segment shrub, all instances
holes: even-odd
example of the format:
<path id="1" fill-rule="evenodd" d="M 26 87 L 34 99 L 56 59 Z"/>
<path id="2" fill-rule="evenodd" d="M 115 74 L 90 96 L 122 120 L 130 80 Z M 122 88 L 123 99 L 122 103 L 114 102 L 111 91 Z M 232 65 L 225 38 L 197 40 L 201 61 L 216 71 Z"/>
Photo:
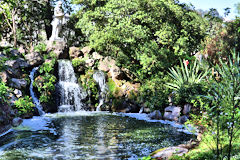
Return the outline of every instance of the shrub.
<path id="1" fill-rule="evenodd" d="M 1 81 L 1 78 L 0 81 L 0 101 L 1 103 L 6 102 L 7 102 L 7 97 L 6 96 L 8 88 L 5 83 Z"/>
<path id="2" fill-rule="evenodd" d="M 30 96 L 25 96 L 24 98 L 20 98 L 16 101 L 15 102 L 15 106 L 18 110 L 19 114 L 21 115 L 29 113 L 33 111 L 33 107 L 36 106 L 32 103 L 31 98 L 28 97 Z"/>
<path id="3" fill-rule="evenodd" d="M 167 74 L 169 74 L 173 81 L 174 82 L 168 83 L 166 84 L 166 88 L 167 87 L 175 91 L 176 91 L 177 97 L 177 102 L 180 103 L 190 103 L 193 96 L 197 95 L 204 94 L 205 90 L 204 85 L 203 86 L 204 79 L 207 75 L 208 73 L 208 69 L 206 69 L 202 71 L 200 71 L 200 66 L 197 60 L 195 60 L 193 64 L 190 63 L 188 68 L 188 63 L 181 61 L 181 65 L 180 68 L 176 67 L 173 67 L 169 69 L 171 71 Z"/>

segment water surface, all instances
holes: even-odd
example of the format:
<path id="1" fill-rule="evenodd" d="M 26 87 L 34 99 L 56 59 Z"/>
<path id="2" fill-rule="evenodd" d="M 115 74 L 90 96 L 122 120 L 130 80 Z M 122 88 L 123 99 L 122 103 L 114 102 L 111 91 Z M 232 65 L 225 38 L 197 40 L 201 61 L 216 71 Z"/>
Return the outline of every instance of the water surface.
<path id="1" fill-rule="evenodd" d="M 177 145 L 182 143 L 186 143 L 193 136 L 179 132 L 174 128 L 168 125 L 164 125 L 160 123 L 152 123 L 145 121 L 120 115 L 100 112 L 77 112 L 79 113 L 57 114 L 46 115 L 43 117 L 34 117 L 33 119 L 25 120 L 21 126 L 16 128 L 11 132 L 0 138 L 0 160 L 19 160 L 23 159 L 34 160 L 59 160 L 104 159 L 137 159 L 146 156 L 155 150 L 160 148 Z"/>

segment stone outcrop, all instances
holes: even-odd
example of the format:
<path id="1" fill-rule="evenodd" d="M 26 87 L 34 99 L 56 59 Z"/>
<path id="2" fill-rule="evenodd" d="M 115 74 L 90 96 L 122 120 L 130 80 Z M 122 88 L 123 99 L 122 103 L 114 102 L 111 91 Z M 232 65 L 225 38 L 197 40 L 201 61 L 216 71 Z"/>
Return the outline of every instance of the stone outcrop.
<path id="1" fill-rule="evenodd" d="M 91 54 L 93 50 L 91 50 L 93 49 L 88 46 L 87 46 L 83 48 L 82 47 L 81 51 L 84 55 L 85 57 L 87 54 Z"/>
<path id="2" fill-rule="evenodd" d="M 188 115 L 190 113 L 192 106 L 191 104 L 185 104 L 183 109 L 183 113 L 184 115 Z"/>
<path id="3" fill-rule="evenodd" d="M 36 52 L 33 52 L 26 55 L 25 56 L 26 61 L 27 59 L 28 64 L 30 64 L 32 66 L 37 66 L 43 63 L 44 60 L 43 59 L 42 55 L 40 53 Z"/>
<path id="4" fill-rule="evenodd" d="M 170 148 L 165 148 L 161 149 L 151 156 L 153 158 L 165 160 L 168 160 L 171 156 L 175 155 L 182 156 L 182 155 L 187 153 L 188 151 L 188 149 L 180 147 L 168 147 Z"/>
<path id="5" fill-rule="evenodd" d="M 189 116 L 184 115 L 180 117 L 178 121 L 179 123 L 184 124 L 186 121 L 187 123 L 188 117 Z"/>
<path id="6" fill-rule="evenodd" d="M 60 59 L 68 59 L 69 55 L 69 48 L 67 48 L 67 46 L 66 42 L 62 41 L 48 41 L 47 44 L 47 51 L 48 53 L 52 51 L 55 53 L 57 58 Z"/>
<path id="7" fill-rule="evenodd" d="M 8 79 L 10 78 L 6 71 L 2 71 L 1 73 L 0 71 L 0 79 L 5 83 L 7 83 Z"/>
<path id="8" fill-rule="evenodd" d="M 158 110 L 156 110 L 152 112 L 147 116 L 152 119 L 157 119 L 158 120 L 162 119 L 162 115 L 160 111 Z"/>
<path id="9" fill-rule="evenodd" d="M 13 78 L 11 80 L 10 86 L 18 89 L 25 89 L 27 85 L 27 81 L 23 79 L 19 79 Z"/>
<path id="10" fill-rule="evenodd" d="M 179 107 L 174 106 L 170 106 L 166 108 L 165 109 L 164 117 L 163 118 L 167 120 L 176 121 L 178 121 L 178 119 L 180 116 L 181 108 Z"/>
<path id="11" fill-rule="evenodd" d="M 70 47 L 69 50 L 69 55 L 71 59 L 78 58 L 82 57 L 83 55 L 82 51 L 77 47 Z"/>

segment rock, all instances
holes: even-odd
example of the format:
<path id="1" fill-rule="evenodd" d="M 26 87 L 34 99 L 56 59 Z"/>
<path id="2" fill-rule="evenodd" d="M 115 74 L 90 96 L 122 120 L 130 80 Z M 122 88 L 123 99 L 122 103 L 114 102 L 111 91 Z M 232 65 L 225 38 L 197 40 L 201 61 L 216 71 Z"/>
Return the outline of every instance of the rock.
<path id="1" fill-rule="evenodd" d="M 16 101 L 18 100 L 16 96 L 12 94 L 9 95 L 10 99 L 9 97 L 10 106 L 14 106 Z"/>
<path id="2" fill-rule="evenodd" d="M 15 88 L 14 93 L 18 99 L 19 98 L 22 97 L 22 92 L 20 90 L 16 89 Z"/>
<path id="3" fill-rule="evenodd" d="M 22 45 L 18 48 L 18 52 L 22 54 L 26 52 L 23 45 Z"/>
<path id="4" fill-rule="evenodd" d="M 30 65 L 32 66 L 36 66 L 42 64 L 44 62 L 43 58 L 41 54 L 37 52 L 32 52 L 34 53 L 30 53 L 26 55 L 25 54 L 25 58 Z"/>
<path id="5" fill-rule="evenodd" d="M 174 121 L 178 121 L 178 118 L 180 115 L 181 108 L 179 107 L 174 106 L 170 106 L 165 108 L 164 119 Z"/>
<path id="6" fill-rule="evenodd" d="M 12 56 L 16 57 L 20 57 L 21 55 L 21 53 L 17 50 L 11 50 L 10 52 Z"/>
<path id="7" fill-rule="evenodd" d="M 101 60 L 99 63 L 99 65 L 98 69 L 104 71 L 109 72 L 111 67 L 116 66 L 116 61 L 110 57 L 108 56 L 103 59 L 105 60 Z"/>
<path id="8" fill-rule="evenodd" d="M 1 73 L 0 71 L 0 78 L 4 83 L 8 83 L 7 82 L 9 78 L 9 77 L 6 71 L 2 71 Z"/>
<path id="9" fill-rule="evenodd" d="M 156 110 L 152 112 L 148 115 L 149 118 L 154 119 L 158 119 L 158 120 L 162 119 L 162 115 L 160 111 L 158 110 Z"/>
<path id="10" fill-rule="evenodd" d="M 59 59 L 68 59 L 69 55 L 69 48 L 67 48 L 66 42 L 62 41 L 60 41 L 54 40 L 56 41 L 48 41 L 47 44 L 47 52 L 50 52 L 52 51 L 57 55 L 55 56 Z"/>
<path id="11" fill-rule="evenodd" d="M 98 60 L 103 59 L 103 56 L 102 56 L 98 53 L 97 52 L 93 52 L 92 57 L 94 60 Z"/>
<path id="12" fill-rule="evenodd" d="M 10 77 L 12 77 L 19 78 L 21 75 L 19 69 L 14 69 L 10 67 L 8 67 L 7 66 L 6 71 Z"/>
<path id="13" fill-rule="evenodd" d="M 85 57 L 86 54 L 90 54 L 92 51 L 92 49 L 88 46 L 85 47 L 81 49 L 81 50 Z"/>
<path id="14" fill-rule="evenodd" d="M 70 47 L 69 50 L 69 55 L 71 59 L 77 58 L 81 56 L 83 56 L 83 54 L 78 47 Z"/>
<path id="15" fill-rule="evenodd" d="M 30 66 L 27 61 L 22 58 L 19 58 L 16 60 L 20 67 L 22 68 L 26 68 L 30 67 Z"/>
<path id="16" fill-rule="evenodd" d="M 122 73 L 120 69 L 120 68 L 115 65 L 111 67 L 109 73 L 109 74 L 112 78 L 113 79 L 122 79 L 120 78 Z"/>
<path id="17" fill-rule="evenodd" d="M 13 69 L 18 69 L 19 67 L 19 62 L 18 64 L 17 60 L 9 60 L 5 62 L 5 65 Z"/>
<path id="18" fill-rule="evenodd" d="M 159 150 L 161 151 L 155 151 L 158 152 L 154 154 L 150 157 L 153 158 L 167 160 L 172 156 L 175 155 L 182 156 L 182 155 L 187 153 L 188 151 L 188 149 L 179 147 L 168 147 L 170 148 L 166 148 Z"/>
<path id="19" fill-rule="evenodd" d="M 27 84 L 27 81 L 23 79 L 19 79 L 13 78 L 11 80 L 12 83 L 10 83 L 10 86 L 18 89 L 26 88 Z"/>
<path id="20" fill-rule="evenodd" d="M 184 105 L 183 114 L 185 115 L 189 114 L 189 113 L 191 110 L 192 105 L 190 104 L 186 104 Z"/>
<path id="21" fill-rule="evenodd" d="M 95 61 L 92 59 L 88 59 L 85 61 L 85 65 L 88 67 L 92 67 L 93 66 Z"/>
<path id="22" fill-rule="evenodd" d="M 188 120 L 188 116 L 184 115 L 185 116 L 181 116 L 179 119 L 179 123 L 183 124 Z"/>
<path id="23" fill-rule="evenodd" d="M 18 118 L 14 118 L 12 121 L 12 126 L 15 127 L 19 126 L 23 121 L 21 118 L 17 117 Z"/>

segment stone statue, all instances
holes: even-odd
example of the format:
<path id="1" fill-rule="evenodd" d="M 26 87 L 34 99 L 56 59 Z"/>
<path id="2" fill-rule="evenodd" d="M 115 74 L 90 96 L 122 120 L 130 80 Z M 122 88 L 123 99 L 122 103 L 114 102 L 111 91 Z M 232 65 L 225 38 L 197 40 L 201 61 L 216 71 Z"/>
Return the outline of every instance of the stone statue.
<path id="1" fill-rule="evenodd" d="M 60 32 L 65 19 L 64 20 L 65 16 L 64 18 L 64 12 L 62 6 L 62 1 L 58 1 L 54 10 L 54 15 L 52 23 L 51 22 L 52 28 L 52 34 L 50 38 L 51 41 L 58 40 L 63 40 L 63 39 L 59 37 L 59 34 Z"/>

